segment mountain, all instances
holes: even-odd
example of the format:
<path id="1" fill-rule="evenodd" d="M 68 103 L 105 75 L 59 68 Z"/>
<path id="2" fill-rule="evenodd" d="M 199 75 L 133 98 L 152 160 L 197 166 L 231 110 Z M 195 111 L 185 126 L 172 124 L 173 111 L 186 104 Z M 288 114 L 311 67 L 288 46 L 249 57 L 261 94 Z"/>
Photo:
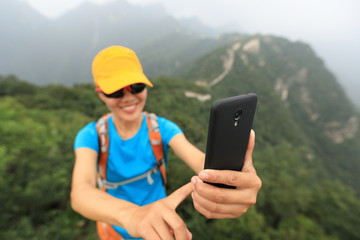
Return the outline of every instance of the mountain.
<path id="1" fill-rule="evenodd" d="M 207 52 L 178 74 L 177 78 L 164 76 L 152 77 L 154 88 L 149 88 L 146 110 L 167 118 L 179 125 L 189 140 L 201 149 L 205 151 L 210 106 L 213 100 L 254 91 L 259 98 L 253 126 L 256 133 L 256 143 L 253 155 L 253 163 L 263 183 L 256 203 L 241 218 L 224 220 L 209 220 L 196 212 L 189 198 L 176 209 L 196 239 L 307 239 L 316 240 L 359 239 L 360 210 L 359 167 L 360 150 L 359 115 L 332 74 L 328 70 L 309 45 L 274 36 L 255 35 L 251 36 L 232 35 L 227 37 L 227 43 Z M 38 86 L 20 81 L 14 76 L 0 77 L 0 135 L 7 137 L 0 139 L 0 169 L 3 179 L 0 184 L 3 193 L 0 197 L 1 215 L 0 238 L 25 238 L 32 235 L 34 239 L 47 239 L 55 236 L 60 239 L 95 238 L 95 227 L 92 221 L 83 219 L 72 211 L 69 205 L 69 184 L 73 162 L 72 144 L 77 131 L 90 121 L 95 121 L 108 110 L 94 92 L 92 84 L 69 87 L 56 85 Z M 168 194 L 190 180 L 194 173 L 170 151 L 168 168 Z"/>
<path id="2" fill-rule="evenodd" d="M 168 14 L 160 3 L 143 7 L 131 5 L 125 0 L 117 0 L 101 5 L 86 3 L 56 19 L 47 19 L 30 7 L 25 1 L 17 0 L 2 0 L 0 4 L 0 14 L 2 34 L 0 41 L 0 74 L 15 74 L 19 77 L 38 84 L 59 83 L 67 85 L 84 82 L 91 82 L 91 73 L 90 68 L 93 57 L 99 50 L 113 44 L 123 45 L 134 49 L 143 61 L 145 73 L 150 76 L 166 75 L 173 76 L 192 64 L 195 59 L 225 43 L 223 42 L 225 38 L 220 36 L 225 32 L 233 32 L 237 33 L 242 30 L 234 23 L 229 23 L 215 29 L 204 24 L 198 18 L 190 18 L 176 19 Z M 335 52 L 322 44 L 317 44 L 316 47 L 323 56 L 327 56 L 327 66 L 331 66 L 339 75 L 340 81 L 355 103 L 359 103 L 355 87 L 351 88 L 350 86 L 358 86 L 355 73 L 347 70 L 354 60 L 335 62 L 335 55 L 344 50 L 339 49 Z M 166 55 L 153 61 L 157 53 L 166 53 Z"/>
<path id="3" fill-rule="evenodd" d="M 40 15 L 25 2 L 9 0 L 4 0 L 0 2 L 0 27 L 2 30 L 0 45 L 1 54 L 0 61 L 0 72 L 4 74 L 17 74 L 20 76 L 31 76 L 35 72 L 33 69 L 38 66 L 30 64 L 30 66 L 27 64 L 37 60 L 38 54 L 35 54 L 42 48 L 37 48 L 34 52 L 34 46 L 38 46 L 39 42 L 44 45 L 43 39 L 36 37 L 43 32 L 46 27 L 48 20 L 44 17 Z"/>
<path id="4" fill-rule="evenodd" d="M 91 63 L 93 58 L 98 51 L 110 45 L 122 45 L 133 49 L 141 56 L 150 60 L 144 60 L 144 70 L 150 76 L 173 73 L 179 65 L 179 59 L 186 62 L 212 48 L 215 42 L 218 46 L 221 41 L 193 33 L 194 29 L 185 29 L 172 17 L 168 15 L 162 5 L 153 5 L 145 7 L 133 6 L 124 0 L 120 0 L 101 5 L 90 3 L 85 3 L 59 18 L 52 20 L 43 17 L 28 6 L 25 2 L 17 0 L 5 0 L 0 2 L 0 26 L 3 30 L 2 35 L 6 37 L 0 39 L 0 74 L 15 74 L 19 77 L 38 84 L 58 83 L 68 85 L 83 82 L 91 82 Z M 150 52 L 148 58 L 141 51 L 147 52 L 148 46 L 155 46 L 159 48 L 151 50 L 157 57 L 159 51 L 168 53 L 170 49 L 173 56 L 168 55 L 166 59 L 157 58 L 156 62 L 158 66 L 154 66 L 153 57 Z M 209 31 L 211 29 L 199 23 L 198 26 Z M 168 49 L 163 48 L 161 44 L 166 44 Z M 190 54 L 183 54 L 190 50 Z"/>
<path id="5" fill-rule="evenodd" d="M 322 59 L 319 58 L 309 45 L 301 42 L 293 42 L 280 37 L 259 35 L 249 36 L 233 35 L 232 42 L 207 53 L 196 61 L 178 77 L 183 83 L 173 86 L 163 80 L 156 83 L 166 90 L 154 89 L 150 96 L 158 99 L 150 102 L 156 106 L 150 110 L 156 111 L 160 108 L 164 115 L 167 111 L 175 112 L 179 115 L 176 120 L 184 123 L 185 134 L 197 133 L 197 129 L 206 129 L 208 118 L 208 112 L 211 102 L 217 99 L 255 91 L 259 98 L 253 127 L 256 133 L 256 145 L 254 155 L 254 164 L 263 183 L 256 209 L 265 215 L 265 221 L 277 229 L 282 228 L 284 236 L 267 234 L 270 239 L 289 239 L 293 227 L 298 225 L 302 232 L 313 228 L 311 221 L 303 221 L 299 215 L 318 221 L 324 229 L 315 231 L 330 234 L 336 227 L 341 233 L 338 238 L 358 239 L 353 221 L 359 222 L 360 204 L 359 172 L 360 168 L 360 114 L 350 101 L 332 73 L 327 69 Z M 354 206 L 356 210 L 348 212 L 349 222 L 349 232 L 340 226 L 340 220 L 345 213 L 339 214 L 333 209 L 350 209 L 351 202 L 357 202 Z M 214 234 L 219 231 L 230 239 L 256 239 L 254 235 L 245 237 L 226 234 L 224 230 L 215 228 Z M 335 192 L 354 197 L 359 200 L 340 200 L 339 195 L 334 197 Z M 321 239 L 322 237 L 303 232 L 304 239 Z M 171 100 L 169 94 L 175 99 L 172 104 L 172 109 L 164 105 Z M 196 139 L 202 139 L 202 134 L 195 134 Z M 346 187 L 342 190 L 336 188 L 342 184 Z M 329 235 L 323 239 L 332 239 Z M 257 227 L 261 220 L 257 219 Z M 160 107 L 156 102 L 163 103 Z M 328 195 L 327 201 L 323 194 Z M 181 99 L 179 91 L 183 94 Z M 227 228 L 225 223 L 222 227 Z"/>
<path id="6" fill-rule="evenodd" d="M 255 126 L 259 125 L 265 128 L 267 120 L 272 126 L 276 125 L 283 126 L 275 132 L 268 128 L 258 130 L 267 143 L 275 144 L 283 139 L 308 149 L 307 157 L 309 161 L 321 162 L 322 168 L 326 169 L 331 177 L 342 179 L 360 192 L 358 172 L 360 171 L 360 144 L 359 113 L 350 101 L 336 79 L 326 68 L 323 62 L 313 51 L 309 45 L 299 42 L 294 42 L 278 37 L 257 35 L 249 37 L 240 37 L 230 45 L 219 49 L 203 57 L 186 72 L 181 77 L 203 88 L 198 96 L 214 95 L 218 98 L 256 91 L 259 96 L 259 110 Z M 290 121 L 282 115 L 290 115 Z M 285 113 L 277 113 L 281 110 Z"/>

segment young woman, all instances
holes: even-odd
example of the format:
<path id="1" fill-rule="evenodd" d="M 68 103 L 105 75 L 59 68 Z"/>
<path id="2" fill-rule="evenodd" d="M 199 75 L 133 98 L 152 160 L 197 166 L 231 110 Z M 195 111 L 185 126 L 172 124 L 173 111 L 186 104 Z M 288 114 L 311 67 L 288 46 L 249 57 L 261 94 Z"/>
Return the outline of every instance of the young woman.
<path id="1" fill-rule="evenodd" d="M 127 239 L 131 238 L 158 239 L 191 239 L 192 236 L 185 224 L 175 211 L 176 207 L 187 197 L 191 194 L 195 209 L 208 218 L 236 218 L 246 212 L 248 208 L 256 202 L 257 194 L 261 186 L 261 181 L 257 175 L 252 163 L 252 154 L 255 136 L 252 130 L 244 166 L 242 172 L 211 170 L 203 170 L 205 154 L 188 141 L 179 127 L 167 119 L 160 117 L 156 117 L 160 132 L 165 155 L 169 147 L 198 175 L 194 176 L 191 181 L 167 197 L 162 183 L 163 179 L 160 171 L 150 172 L 157 164 L 150 142 L 147 119 L 143 111 L 147 97 L 147 90 L 146 85 L 152 87 L 152 84 L 143 73 L 141 65 L 133 50 L 119 46 L 111 46 L 99 52 L 93 61 L 92 70 L 98 96 L 105 104 L 112 114 L 107 120 L 109 143 L 106 172 L 106 180 L 110 182 L 121 183 L 135 178 L 135 180 L 104 191 L 96 187 L 97 166 L 101 147 L 95 122 L 88 124 L 77 135 L 74 146 L 75 152 L 75 163 L 73 174 L 71 197 L 71 202 L 73 209 L 88 218 L 97 221 L 100 228 L 101 222 L 110 224 L 99 230 L 100 239 Z M 237 186 L 237 189 L 221 189 L 205 183 L 203 181 L 220 183 Z"/>

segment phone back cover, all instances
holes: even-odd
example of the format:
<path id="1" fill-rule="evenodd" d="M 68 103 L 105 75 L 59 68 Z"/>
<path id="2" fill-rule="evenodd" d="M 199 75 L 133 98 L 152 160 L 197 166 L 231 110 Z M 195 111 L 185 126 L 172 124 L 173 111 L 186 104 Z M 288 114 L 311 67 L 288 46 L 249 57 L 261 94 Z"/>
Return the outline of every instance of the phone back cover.
<path id="1" fill-rule="evenodd" d="M 207 144 L 205 162 L 205 169 L 232 170 L 241 171 L 243 165 L 254 116 L 257 102 L 257 98 L 256 94 L 251 93 L 242 95 L 219 100 L 214 102 L 211 108 Z M 242 114 L 236 126 L 235 123 L 234 114 L 238 109 L 242 109 Z"/>

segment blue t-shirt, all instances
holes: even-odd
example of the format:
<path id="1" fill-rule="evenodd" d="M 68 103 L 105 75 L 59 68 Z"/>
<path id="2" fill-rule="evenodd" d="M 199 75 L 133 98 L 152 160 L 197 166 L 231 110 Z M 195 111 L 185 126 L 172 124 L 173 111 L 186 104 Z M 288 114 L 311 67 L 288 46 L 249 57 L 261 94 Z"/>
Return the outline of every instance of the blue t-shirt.
<path id="1" fill-rule="evenodd" d="M 112 182 L 121 182 L 138 176 L 152 169 L 157 163 L 150 144 L 147 123 L 145 115 L 143 113 L 143 121 L 139 130 L 135 136 L 130 139 L 124 140 L 119 136 L 114 125 L 112 116 L 108 119 L 109 151 L 107 166 L 107 181 Z M 111 195 L 116 197 L 136 204 L 142 206 L 166 197 L 165 190 L 162 183 L 162 177 L 159 170 L 156 174 L 150 175 L 154 181 L 151 185 L 146 178 L 121 186 L 116 189 L 108 189 L 107 192 Z M 92 149 L 99 153 L 99 145 L 98 134 L 96 128 L 96 123 L 93 122 L 86 125 L 77 135 L 75 139 L 74 149 L 85 147 Z M 170 140 L 176 135 L 183 132 L 175 123 L 161 117 L 157 117 L 166 159 Z M 127 239 L 132 238 L 124 229 L 117 226 L 113 226 L 119 233 Z"/>

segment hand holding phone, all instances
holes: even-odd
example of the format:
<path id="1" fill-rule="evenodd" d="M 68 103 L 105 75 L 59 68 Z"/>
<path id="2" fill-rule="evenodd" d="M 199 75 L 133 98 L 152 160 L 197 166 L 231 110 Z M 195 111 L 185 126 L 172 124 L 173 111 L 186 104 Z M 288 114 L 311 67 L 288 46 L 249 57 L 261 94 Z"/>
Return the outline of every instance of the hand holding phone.
<path id="1" fill-rule="evenodd" d="M 241 171 L 244 163 L 244 160 L 255 113 L 257 101 L 257 95 L 253 93 L 249 93 L 233 97 L 218 100 L 213 103 L 211 107 L 207 142 L 204 169 L 230 170 Z M 234 188 L 234 187 L 222 184 L 209 183 L 219 187 Z"/>

